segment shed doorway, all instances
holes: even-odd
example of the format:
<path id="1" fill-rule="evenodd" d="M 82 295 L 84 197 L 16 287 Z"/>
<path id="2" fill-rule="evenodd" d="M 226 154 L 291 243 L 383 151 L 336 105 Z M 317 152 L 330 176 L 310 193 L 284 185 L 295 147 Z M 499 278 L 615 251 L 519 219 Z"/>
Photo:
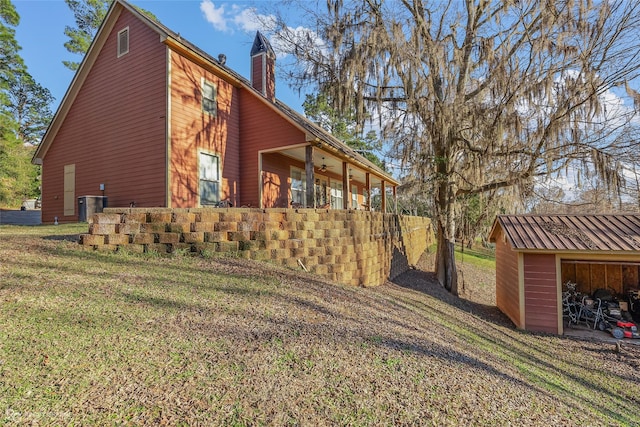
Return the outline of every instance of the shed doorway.
<path id="1" fill-rule="evenodd" d="M 608 289 L 619 295 L 625 294 L 629 289 L 638 289 L 640 276 L 639 272 L 640 266 L 640 262 L 592 261 L 594 260 L 561 260 L 561 271 L 562 283 L 572 282 L 577 284 L 576 290 L 582 293 L 592 295 L 597 289 Z"/>
<path id="2" fill-rule="evenodd" d="M 564 333 L 568 335 L 602 335 L 607 338 L 639 338 L 637 325 L 640 321 L 640 295 L 639 291 L 640 271 L 640 262 L 630 261 L 568 260 L 561 260 L 562 302 Z"/>

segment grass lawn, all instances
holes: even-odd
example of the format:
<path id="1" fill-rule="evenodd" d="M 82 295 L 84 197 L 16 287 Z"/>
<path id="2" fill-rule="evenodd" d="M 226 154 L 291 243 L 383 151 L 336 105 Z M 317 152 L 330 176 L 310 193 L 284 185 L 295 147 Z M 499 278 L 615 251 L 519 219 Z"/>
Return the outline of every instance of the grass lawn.
<path id="1" fill-rule="evenodd" d="M 482 268 L 488 269 L 495 270 L 496 263 L 494 258 L 491 258 L 474 255 L 457 250 L 456 250 L 455 254 L 457 263 L 469 263 Z"/>
<path id="2" fill-rule="evenodd" d="M 239 259 L 119 254 L 81 251 L 74 238 L 87 224 L 31 227 L 0 226 L 0 425 L 311 425 L 395 426 L 400 425 L 543 425 L 640 425 L 640 347 L 624 342 L 619 351 L 614 344 L 519 332 L 490 305 L 469 299 L 452 297 L 438 286 L 429 272 L 414 270 L 376 289 L 339 286 L 305 273 Z M 465 270 L 465 289 L 473 296 L 473 275 Z"/>

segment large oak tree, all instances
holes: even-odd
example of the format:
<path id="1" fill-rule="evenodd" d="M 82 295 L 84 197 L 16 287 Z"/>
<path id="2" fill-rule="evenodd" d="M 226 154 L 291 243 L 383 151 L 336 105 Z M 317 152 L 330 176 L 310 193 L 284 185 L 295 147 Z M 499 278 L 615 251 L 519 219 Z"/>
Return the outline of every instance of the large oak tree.
<path id="1" fill-rule="evenodd" d="M 622 130 L 632 124 L 633 108 L 621 108 L 613 115 L 605 95 L 625 92 L 640 102 L 634 89 L 640 65 L 640 3 L 626 0 L 595 1 L 587 0 L 449 0 L 366 0 L 360 1 L 328 0 L 326 10 L 306 10 L 306 26 L 315 30 L 302 37 L 282 18 L 279 23 L 280 45 L 296 59 L 289 76 L 297 87 L 314 84 L 340 109 L 356 108 L 362 117 L 376 111 L 384 131 L 420 186 L 433 194 L 438 241 L 437 272 L 440 282 L 455 295 L 458 291 L 454 251 L 459 200 L 463 197 L 504 189 L 530 189 L 538 176 L 554 173 L 580 161 L 588 161 L 599 178 L 614 186 L 620 185 L 620 152 L 632 149 L 635 142 L 624 139 Z M 298 7 L 310 5 L 302 1 Z"/>

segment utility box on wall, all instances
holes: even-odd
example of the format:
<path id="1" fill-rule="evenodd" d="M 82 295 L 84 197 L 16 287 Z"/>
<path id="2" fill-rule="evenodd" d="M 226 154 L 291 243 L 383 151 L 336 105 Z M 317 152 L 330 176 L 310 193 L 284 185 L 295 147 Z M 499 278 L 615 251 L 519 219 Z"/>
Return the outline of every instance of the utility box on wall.
<path id="1" fill-rule="evenodd" d="M 107 207 L 107 196 L 79 196 L 78 199 L 78 222 L 87 222 L 87 219 L 92 215 L 96 213 L 102 213 L 104 208 Z"/>

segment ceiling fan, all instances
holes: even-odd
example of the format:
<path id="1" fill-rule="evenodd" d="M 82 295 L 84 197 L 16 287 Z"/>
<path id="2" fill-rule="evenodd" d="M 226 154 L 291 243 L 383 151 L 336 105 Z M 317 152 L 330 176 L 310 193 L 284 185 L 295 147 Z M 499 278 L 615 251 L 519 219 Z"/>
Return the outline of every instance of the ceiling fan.
<path id="1" fill-rule="evenodd" d="M 317 169 L 321 172 L 326 172 L 327 170 L 328 169 L 334 167 L 332 166 L 327 166 L 325 162 L 325 158 L 323 156 L 322 159 L 322 164 L 320 168 Z"/>

